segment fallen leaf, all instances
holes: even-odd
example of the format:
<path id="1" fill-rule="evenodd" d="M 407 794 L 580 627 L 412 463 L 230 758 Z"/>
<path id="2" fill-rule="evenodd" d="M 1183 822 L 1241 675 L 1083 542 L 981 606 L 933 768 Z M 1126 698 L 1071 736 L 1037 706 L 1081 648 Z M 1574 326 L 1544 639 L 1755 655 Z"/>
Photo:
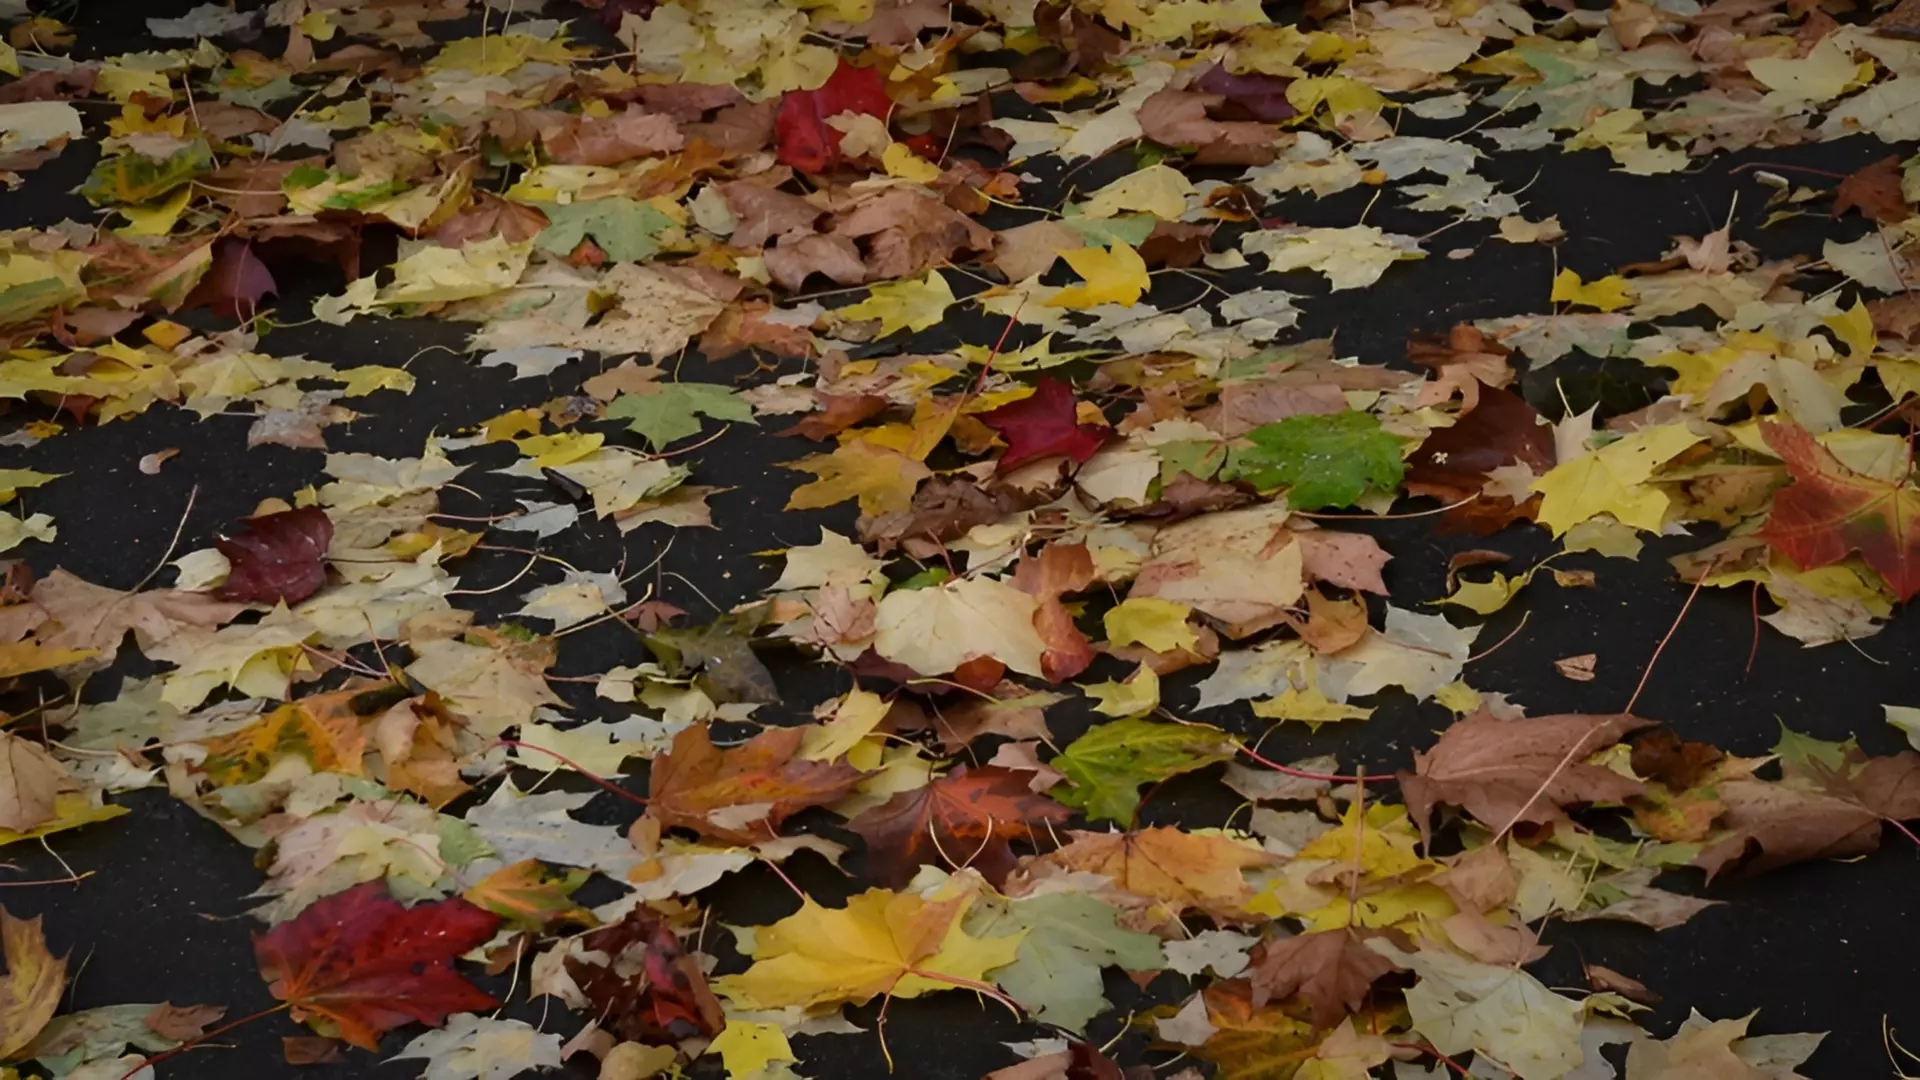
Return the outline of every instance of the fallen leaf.
<path id="1" fill-rule="evenodd" d="M 1238 749 L 1237 743 L 1223 731 L 1205 724 L 1171 724 L 1130 717 L 1092 727 L 1048 764 L 1067 778 L 1067 786 L 1056 796 L 1063 804 L 1084 810 L 1089 818 L 1131 824 L 1140 803 L 1138 787 L 1233 758 Z"/>
<path id="2" fill-rule="evenodd" d="M 804 734 L 800 728 L 769 729 L 738 746 L 722 750 L 713 744 L 706 724 L 695 724 L 677 734 L 671 750 L 653 760 L 647 814 L 667 825 L 687 828 L 714 839 L 743 844 L 772 838 L 785 818 L 807 807 L 831 803 L 846 795 L 861 778 L 860 771 L 847 763 L 797 760 Z"/>
<path id="3" fill-rule="evenodd" d="M 0 1056 L 12 1058 L 34 1041 L 58 1009 L 66 983 L 66 959 L 53 957 L 47 947 L 40 918 L 20 919 L 0 907 L 0 939 L 3 943 L 7 970 L 0 980 Z"/>
<path id="4" fill-rule="evenodd" d="M 225 582 L 214 593 L 219 599 L 264 603 L 297 603 L 316 593 L 325 583 L 327 574 L 326 553 L 335 529 L 326 512 L 316 506 L 245 519 L 246 532 L 216 541 L 215 546 L 228 560 L 231 568 Z"/>
<path id="5" fill-rule="evenodd" d="M 1376 981 L 1401 967 L 1397 963 L 1367 947 L 1351 930 L 1339 929 L 1286 937 L 1264 942 L 1251 959 L 1248 975 L 1252 988 L 1252 1004 L 1257 1010 L 1269 1001 L 1300 995 L 1311 1005 L 1314 1026 L 1324 1029 L 1338 1024 L 1344 1017 L 1357 1013 Z"/>
<path id="6" fill-rule="evenodd" d="M 1037 381 L 1032 395 L 990 411 L 978 414 L 977 418 L 1007 441 L 1008 449 L 999 459 L 998 466 L 1003 471 L 1040 458 L 1062 456 L 1083 464 L 1112 437 L 1112 429 L 1103 425 L 1076 422 L 1078 414 L 1071 388 L 1060 380 L 1044 377 Z"/>
<path id="7" fill-rule="evenodd" d="M 372 1051 L 382 1033 L 412 1021 L 437 1027 L 456 1011 L 494 1008 L 499 1003 L 457 973 L 449 961 L 491 938 L 500 918 L 458 898 L 404 908 L 389 895 L 384 882 L 372 881 L 316 901 L 293 919 L 254 939 L 256 956 L 273 998 L 291 1005 L 292 1017 Z"/>
<path id="8" fill-rule="evenodd" d="M 1063 823 L 1071 816 L 1065 808 L 1030 791 L 1027 774 L 989 766 L 970 770 L 964 765 L 918 790 L 901 792 L 850 821 L 848 827 L 867 840 L 869 873 L 885 886 L 902 888 L 922 864 L 970 867 L 998 887 L 1014 864 L 1008 841 L 1035 839 L 1036 828 Z"/>
<path id="9" fill-rule="evenodd" d="M 1431 751 L 1415 753 L 1415 770 L 1399 774 L 1408 809 L 1424 836 L 1430 836 L 1432 807 L 1443 802 L 1459 805 L 1484 824 L 1504 832 L 1519 824 L 1571 824 L 1562 807 L 1578 803 L 1623 801 L 1642 791 L 1642 784 L 1603 767 L 1587 764 L 1585 759 L 1617 743 L 1622 736 L 1652 723 L 1629 715 L 1567 715 L 1503 720 L 1483 711 L 1449 726 Z"/>
<path id="10" fill-rule="evenodd" d="M 1853 471 L 1822 447 L 1803 429 L 1789 424 L 1769 424 L 1761 427 L 1768 444 L 1785 462 L 1795 481 L 1775 495 L 1772 510 L 1760 534 L 1768 544 L 1805 569 L 1831 565 L 1857 551 L 1903 602 L 1920 593 L 1920 530 L 1913 521 L 1920 512 L 1920 494 L 1905 480 L 1894 482 Z"/>

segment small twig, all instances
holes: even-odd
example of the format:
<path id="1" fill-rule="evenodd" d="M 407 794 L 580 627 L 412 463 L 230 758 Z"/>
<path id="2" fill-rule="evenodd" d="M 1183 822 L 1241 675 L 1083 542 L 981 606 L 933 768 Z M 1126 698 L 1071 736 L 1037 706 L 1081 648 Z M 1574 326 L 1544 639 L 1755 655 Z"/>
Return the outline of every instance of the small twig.
<path id="1" fill-rule="evenodd" d="M 153 1067 L 212 1039 L 244 1025 L 289 1009 L 292 1003 L 283 1001 L 276 1006 L 253 1013 L 208 1031 L 171 1049 L 144 1059 L 118 1079 L 129 1080 L 142 1071 Z"/>
<path id="2" fill-rule="evenodd" d="M 1715 570 L 1724 556 L 1717 556 L 1699 576 L 1675 619 L 1651 656 L 1631 698 L 1622 711 L 1630 714 L 1642 693 L 1658 660 L 1686 616 L 1705 581 Z"/>

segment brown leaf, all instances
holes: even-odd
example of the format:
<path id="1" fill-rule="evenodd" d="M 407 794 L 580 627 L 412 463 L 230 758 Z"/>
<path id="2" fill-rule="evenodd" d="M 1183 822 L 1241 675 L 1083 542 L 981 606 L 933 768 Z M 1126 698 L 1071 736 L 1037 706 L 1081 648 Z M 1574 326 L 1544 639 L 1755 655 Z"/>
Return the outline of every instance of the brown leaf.
<path id="1" fill-rule="evenodd" d="M 1338 929 L 1265 941 L 1254 952 L 1248 973 L 1254 1007 L 1259 1008 L 1270 1000 L 1288 998 L 1298 994 L 1310 1004 L 1315 1027 L 1328 1029 L 1359 1009 L 1376 980 L 1399 968 L 1396 964 L 1366 946 L 1360 938 L 1348 930 Z"/>
<path id="2" fill-rule="evenodd" d="M 1913 342 L 1916 331 L 1920 331 L 1920 293 L 1905 293 L 1901 295 L 1867 301 L 1867 306 L 1874 328 L 1879 335 L 1895 337 L 1908 342 Z"/>
<path id="3" fill-rule="evenodd" d="M 1500 831 L 1518 824 L 1571 824 L 1562 809 L 1575 803 L 1623 801 L 1644 791 L 1644 785 L 1603 767 L 1586 764 L 1584 759 L 1617 742 L 1624 735 L 1652 723 L 1627 714 L 1598 715 L 1568 714 L 1506 721 L 1483 711 L 1449 726 L 1431 751 L 1415 753 L 1415 771 L 1398 773 L 1409 813 L 1430 843 L 1432 809 L 1441 802 L 1459 805 L 1480 822 Z"/>
<path id="4" fill-rule="evenodd" d="M 170 1003 L 155 1005 L 143 1022 L 151 1030 L 167 1038 L 183 1042 L 199 1038 L 207 1026 L 220 1019 L 227 1012 L 224 1006 L 205 1005 L 175 1006 Z"/>
<path id="5" fill-rule="evenodd" d="M 1717 748 L 1705 743 L 1685 741 L 1669 729 L 1661 728 L 1648 733 L 1634 741 L 1630 763 L 1635 774 L 1657 782 L 1676 792 L 1685 791 L 1701 783 L 1711 768 L 1725 758 L 1725 754 Z"/>
<path id="6" fill-rule="evenodd" d="M 995 235 L 991 263 L 1011 281 L 1022 281 L 1051 269 L 1060 252 L 1085 247 L 1085 242 L 1075 230 L 1052 219 L 1043 219 L 999 231 Z"/>
<path id="7" fill-rule="evenodd" d="M 841 285 L 857 285 L 867 280 L 867 269 L 854 242 L 842 236 L 788 234 L 764 251 L 765 266 L 772 279 L 783 288 L 799 293 L 810 275 L 821 274 Z"/>
<path id="8" fill-rule="evenodd" d="M 821 393 L 817 395 L 822 410 L 808 415 L 790 427 L 775 433 L 781 436 L 801 436 L 817 442 L 833 437 L 850 427 L 885 411 L 891 404 L 884 396 L 868 394 L 833 395 Z"/>
<path id="9" fill-rule="evenodd" d="M 928 540 L 930 548 L 956 539 L 975 526 L 999 521 L 1004 516 L 1049 501 L 1045 492 L 1023 492 L 1002 485 L 983 490 L 977 482 L 958 477 L 936 476 L 915 491 L 910 510 L 861 519 L 858 529 L 861 542 L 874 546 L 881 556 L 904 544 L 912 551 L 914 540 Z"/>
<path id="10" fill-rule="evenodd" d="M 1188 268 L 1198 264 L 1210 251 L 1209 241 L 1217 226 L 1215 223 L 1191 223 L 1160 220 L 1138 248 L 1139 255 L 1149 267 Z"/>
<path id="11" fill-rule="evenodd" d="M 1590 986 L 1594 991 L 1617 993 L 1631 1000 L 1651 1006 L 1661 1001 L 1661 996 L 1651 991 L 1641 982 L 1601 965 L 1586 965 L 1585 972 Z"/>
<path id="12" fill-rule="evenodd" d="M 344 1059 L 345 1044 L 339 1040 L 318 1036 L 282 1036 L 283 1056 L 288 1064 L 299 1066 L 332 1063 Z"/>
<path id="13" fill-rule="evenodd" d="M 1028 860 L 1010 877 L 1007 892 L 1021 896 L 1030 886 L 1020 875 L 1035 878 L 1062 871 L 1086 871 L 1107 877 L 1119 891 L 1142 906 L 1175 916 L 1194 909 L 1228 922 L 1259 919 L 1244 909 L 1255 894 L 1242 871 L 1271 864 L 1275 859 L 1263 851 L 1219 834 L 1195 834 L 1172 827 L 1153 827 L 1129 833 L 1070 832 L 1071 842 L 1053 853 Z"/>
<path id="14" fill-rule="evenodd" d="M 564 117 L 555 123 L 543 125 L 542 142 L 551 158 L 559 163 L 603 166 L 620 164 L 640 157 L 662 155 L 681 149 L 686 143 L 678 124 L 669 116 L 649 112 L 636 105 L 630 105 L 621 113 L 606 117 Z"/>
<path id="15" fill-rule="evenodd" d="M 1554 661 L 1554 667 L 1563 677 L 1580 682 L 1591 682 L 1596 677 L 1595 672 L 1597 661 L 1597 654 L 1590 653 L 1566 657 Z"/>
<path id="16" fill-rule="evenodd" d="M 1330 599 L 1315 588 L 1305 593 L 1309 614 L 1305 621 L 1288 614 L 1285 621 L 1319 654 L 1332 654 L 1356 644 L 1369 632 L 1368 609 L 1363 598 L 1356 596 L 1343 600 Z"/>
<path id="17" fill-rule="evenodd" d="M 1490 497 L 1481 494 L 1491 472 L 1518 462 L 1540 476 L 1556 463 L 1552 429 L 1540 422 L 1540 416 L 1522 397 L 1502 389 L 1482 385 L 1477 393 L 1477 403 L 1450 427 L 1435 429 L 1408 460 L 1406 487 L 1411 494 L 1432 496 L 1450 504 L 1474 496 L 1482 496 L 1441 516 L 1444 525 L 1478 534 L 1490 534 L 1516 519 L 1531 518 L 1531 503 L 1517 505 L 1505 496 Z"/>
<path id="18" fill-rule="evenodd" d="M 985 252 L 993 250 L 995 233 L 936 199 L 908 188 L 892 187 L 859 204 L 834 225 L 832 235 L 862 240 L 868 252 L 866 263 L 872 280 L 917 276 L 929 268 L 952 261 L 962 251 Z"/>
<path id="19" fill-rule="evenodd" d="M 687 828 L 714 839 L 741 844 L 772 839 L 783 819 L 804 808 L 834 802 L 847 794 L 864 774 L 844 761 L 830 762 L 795 760 L 805 732 L 799 727 L 768 729 L 740 746 L 724 749 L 716 748 L 704 723 L 680 731 L 670 751 L 657 757 L 652 765 L 648 814 L 666 825 Z"/>
<path id="20" fill-rule="evenodd" d="M 16 832 L 27 832 L 57 817 L 56 800 L 60 794 L 80 790 L 70 773 L 41 746 L 5 732 L 0 732 L 0 828 Z"/>
<path id="21" fill-rule="evenodd" d="M 817 351 L 809 326 L 772 321 L 773 306 L 764 299 L 732 302 L 702 335 L 698 347 L 709 361 L 720 361 L 749 348 L 759 349 L 779 356 L 801 359 L 813 358 Z"/>
<path id="22" fill-rule="evenodd" d="M 1085 544 L 1055 544 L 1044 547 L 1037 556 L 1021 559 L 1011 584 L 1039 601 L 1033 620 L 1034 627 L 1048 647 L 1040 660 L 1044 677 L 1056 683 L 1079 674 L 1091 663 L 1094 653 L 1090 642 L 1074 624 L 1073 615 L 1060 600 L 1060 596 L 1086 589 L 1098 575 L 1091 555 Z"/>
<path id="23" fill-rule="evenodd" d="M 475 191 L 473 203 L 442 222 L 431 234 L 434 241 L 445 247 L 460 248 L 473 241 L 496 235 L 508 243 L 521 243 L 538 235 L 549 223 L 546 215 L 536 208 L 501 198 L 487 191 Z"/>
<path id="24" fill-rule="evenodd" d="M 1161 89 L 1142 103 L 1138 115 L 1142 130 L 1153 141 L 1170 146 L 1196 148 L 1194 160 L 1197 164 L 1265 165 L 1274 160 L 1280 133 L 1278 127 L 1251 121 L 1223 121 L 1212 119 L 1207 114 L 1226 103 L 1224 95 L 1167 89 Z"/>
<path id="25" fill-rule="evenodd" d="M 1449 859 L 1447 869 L 1433 880 L 1458 901 L 1460 908 L 1484 913 L 1505 908 L 1511 904 L 1517 894 L 1518 878 L 1504 852 L 1498 845 L 1489 844 Z"/>
<path id="26" fill-rule="evenodd" d="M 792 233 L 812 234 L 814 223 L 825 213 L 818 205 L 806 199 L 752 181 L 734 181 L 718 185 L 717 189 L 738 221 L 729 241 L 734 247 L 761 248 L 770 240 Z"/>
<path id="27" fill-rule="evenodd" d="M 1901 158 L 1894 154 L 1870 164 L 1845 177 L 1838 185 L 1832 215 L 1837 218 L 1850 209 L 1858 209 L 1861 215 L 1878 224 L 1893 224 L 1906 220 L 1913 212 L 1902 192 Z"/>
<path id="28" fill-rule="evenodd" d="M 869 872 L 885 887 L 903 888 L 923 864 L 957 869 L 962 864 L 980 872 L 992 885 L 1000 886 L 1015 863 L 1008 841 L 1035 839 L 1036 826 L 1064 823 L 1072 814 L 1067 808 L 1029 789 L 1030 774 L 991 766 L 972 770 L 965 765 L 917 790 L 900 792 L 850 821 L 848 827 L 867 840 Z"/>
<path id="29" fill-rule="evenodd" d="M 1288 527 L 1301 550 L 1303 573 L 1307 580 L 1380 595 L 1388 595 L 1381 571 L 1392 557 L 1373 536 L 1327 529 L 1309 528 L 1290 522 Z"/>

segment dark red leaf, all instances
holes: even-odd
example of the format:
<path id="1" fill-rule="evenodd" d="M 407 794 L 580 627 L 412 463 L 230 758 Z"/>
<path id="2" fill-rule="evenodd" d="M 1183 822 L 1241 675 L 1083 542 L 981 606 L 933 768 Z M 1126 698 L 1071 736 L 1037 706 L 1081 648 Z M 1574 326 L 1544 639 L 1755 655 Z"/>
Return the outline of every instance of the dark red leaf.
<path id="1" fill-rule="evenodd" d="M 1480 384 L 1477 403 L 1450 427 L 1435 429 L 1409 459 L 1405 483 L 1409 492 L 1455 502 L 1479 493 L 1492 470 L 1514 463 L 1524 464 L 1541 475 L 1556 463 L 1551 427 L 1541 424 L 1539 414 L 1524 399 L 1507 390 Z M 1528 510 L 1505 498 L 1483 497 L 1447 513 L 1441 520 L 1446 527 L 1483 534 L 1492 533 L 1515 519 L 1531 516 Z"/>
<path id="2" fill-rule="evenodd" d="M 638 906 L 619 923 L 588 933 L 582 940 L 582 953 L 565 958 L 566 970 L 592 1005 L 593 1014 L 604 1029 L 622 1040 L 659 1044 L 718 1033 L 726 1022 L 696 959 L 686 952 L 676 935 L 655 911 Z"/>
<path id="3" fill-rule="evenodd" d="M 296 603 L 314 594 L 326 581 L 325 554 L 333 535 L 333 524 L 324 511 L 315 506 L 246 519 L 247 532 L 215 542 L 216 547 L 232 565 L 226 582 L 215 592 L 219 599 L 265 603 Z"/>
<path id="4" fill-rule="evenodd" d="M 269 295 L 277 295 L 277 285 L 271 273 L 255 254 L 249 241 L 227 236 L 215 245 L 212 264 L 204 277 L 189 296 L 189 306 L 205 306 L 221 317 L 241 321 L 251 319 L 257 312 L 260 300 Z"/>
<path id="5" fill-rule="evenodd" d="M 380 1034 L 413 1021 L 438 1027 L 450 1013 L 483 1011 L 500 1004 L 453 969 L 451 960 L 490 939 L 501 919 L 458 897 L 407 909 L 391 897 L 383 881 L 373 881 L 318 900 L 293 919 L 255 937 L 256 958 L 273 998 L 290 1003 L 292 1017 L 368 1050 L 377 1050 Z"/>
<path id="6" fill-rule="evenodd" d="M 1878 224 L 1895 224 L 1912 216 L 1913 211 L 1903 195 L 1901 161 L 1897 155 L 1883 158 L 1847 176 L 1837 187 L 1833 215 L 1836 219 L 1850 209 L 1858 209 L 1861 215 Z"/>
<path id="7" fill-rule="evenodd" d="M 1031 773 L 993 766 L 970 770 L 964 765 L 919 790 L 902 792 L 853 819 L 848 826 L 867 840 L 869 873 L 882 885 L 895 888 L 905 886 L 922 864 L 949 866 L 962 862 L 981 872 L 997 888 L 1015 864 L 1009 845 L 1011 839 L 1032 839 L 1036 827 L 1065 822 L 1072 814 L 1067 808 L 1030 790 Z"/>
<path id="8" fill-rule="evenodd" d="M 1255 119 L 1268 122 L 1278 122 L 1297 115 L 1297 111 L 1287 99 L 1286 94 L 1290 79 L 1258 73 L 1243 75 L 1234 75 L 1221 65 L 1215 64 L 1195 82 L 1194 88 L 1204 93 L 1219 94 L 1242 108 Z"/>
<path id="9" fill-rule="evenodd" d="M 1103 425 L 1077 423 L 1076 401 L 1069 386 L 1060 380 L 1042 377 L 1031 396 L 979 415 L 979 419 L 1007 441 L 1009 449 L 1000 457 L 999 466 L 1003 471 L 1032 460 L 1053 456 L 1065 456 L 1076 462 L 1086 462 L 1112 435 L 1111 429 Z"/>
<path id="10" fill-rule="evenodd" d="M 885 119 L 892 107 L 877 69 L 856 67 L 843 58 L 835 71 L 821 87 L 808 91 L 790 91 L 783 95 L 775 123 L 778 161 L 804 172 L 817 174 L 840 163 L 843 133 L 825 124 L 827 119 L 847 112 L 862 113 Z"/>

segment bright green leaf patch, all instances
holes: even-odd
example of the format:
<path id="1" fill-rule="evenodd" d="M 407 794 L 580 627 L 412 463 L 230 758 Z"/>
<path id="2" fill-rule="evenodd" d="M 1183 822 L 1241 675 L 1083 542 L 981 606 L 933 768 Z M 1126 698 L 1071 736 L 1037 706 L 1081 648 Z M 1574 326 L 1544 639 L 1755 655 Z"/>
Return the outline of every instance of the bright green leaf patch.
<path id="1" fill-rule="evenodd" d="M 1350 411 L 1328 415 L 1299 415 L 1262 425 L 1243 436 L 1253 445 L 1235 449 L 1222 474 L 1224 478 L 1244 480 L 1263 490 L 1286 487 L 1288 506 L 1303 510 L 1351 506 L 1368 492 L 1394 493 L 1400 486 L 1405 472 L 1401 439 L 1383 430 L 1378 419 L 1369 413 Z"/>
<path id="2" fill-rule="evenodd" d="M 1140 802 L 1139 787 L 1232 758 L 1238 747 L 1227 733 L 1208 725 L 1164 723 L 1133 717 L 1095 726 L 1048 764 L 1065 775 L 1069 785 L 1052 793 L 1063 804 L 1081 809 L 1091 818 L 1129 824 Z"/>
<path id="3" fill-rule="evenodd" d="M 698 434 L 701 429 L 700 415 L 719 420 L 758 424 L 751 406 L 728 387 L 697 383 L 660 384 L 654 392 L 643 394 L 622 394 L 609 405 L 605 413 L 607 419 L 628 420 L 630 430 L 640 435 L 654 448 L 661 448 L 679 439 Z"/>

